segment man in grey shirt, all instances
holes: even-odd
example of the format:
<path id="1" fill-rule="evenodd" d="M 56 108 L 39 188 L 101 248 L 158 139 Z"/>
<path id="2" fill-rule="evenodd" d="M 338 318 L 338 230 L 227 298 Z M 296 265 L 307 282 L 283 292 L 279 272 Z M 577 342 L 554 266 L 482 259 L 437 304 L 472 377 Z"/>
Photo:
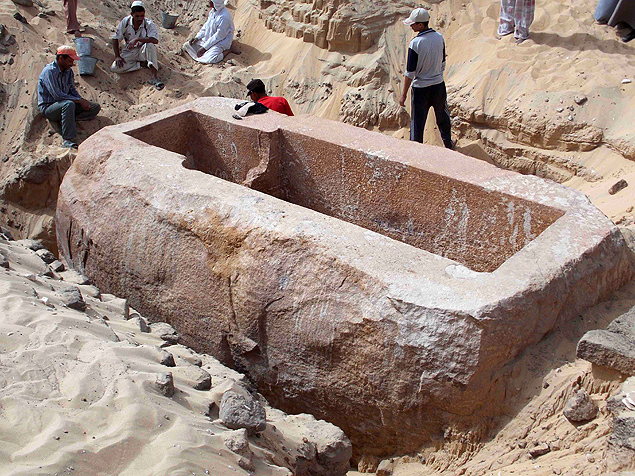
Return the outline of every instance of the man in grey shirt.
<path id="1" fill-rule="evenodd" d="M 442 35 L 429 27 L 429 12 L 423 8 L 414 9 L 409 18 L 403 21 L 419 34 L 411 41 L 409 46 L 403 91 L 399 102 L 401 106 L 405 106 L 408 91 L 412 85 L 411 102 L 411 121 L 410 140 L 422 143 L 424 129 L 429 109 L 433 107 L 442 139 L 446 148 L 453 149 L 453 143 L 451 137 L 451 121 L 447 104 L 447 94 L 443 76 L 445 65 L 445 44 Z"/>

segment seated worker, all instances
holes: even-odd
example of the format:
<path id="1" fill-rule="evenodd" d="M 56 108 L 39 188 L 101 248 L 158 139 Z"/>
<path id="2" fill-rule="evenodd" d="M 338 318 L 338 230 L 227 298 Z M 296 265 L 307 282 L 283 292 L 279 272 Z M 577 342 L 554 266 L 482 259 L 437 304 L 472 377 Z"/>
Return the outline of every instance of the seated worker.
<path id="1" fill-rule="evenodd" d="M 294 115 L 286 99 L 282 97 L 267 96 L 264 83 L 259 79 L 253 79 L 247 84 L 248 95 L 252 101 L 260 103 L 272 110 L 290 116 Z"/>
<path id="2" fill-rule="evenodd" d="M 158 90 L 163 89 L 164 85 L 158 77 L 158 57 L 156 45 L 159 41 L 158 31 L 154 23 L 150 20 L 145 18 L 145 9 L 141 0 L 135 0 L 131 6 L 131 14 L 123 19 L 118 25 L 112 37 L 115 60 L 111 66 L 111 71 L 121 74 L 136 71 L 141 68 L 141 62 L 146 62 L 153 75 L 153 79 L 149 82 Z M 126 44 L 122 51 L 120 48 L 120 40 L 125 40 Z"/>
<path id="3" fill-rule="evenodd" d="M 89 120 L 94 118 L 100 112 L 100 105 L 82 98 L 78 93 L 74 84 L 74 74 L 71 68 L 74 66 L 74 61 L 80 59 L 73 47 L 65 45 L 58 47 L 56 55 L 56 61 L 48 64 L 44 67 L 39 77 L 38 86 L 38 107 L 43 116 L 51 121 L 60 122 L 62 131 L 63 147 L 76 149 L 78 147 L 75 138 L 77 134 L 75 121 Z"/>
<path id="4" fill-rule="evenodd" d="M 211 10 L 207 20 L 196 36 L 183 45 L 183 49 L 195 60 L 201 63 L 210 64 L 220 63 L 230 52 L 240 55 L 240 51 L 232 47 L 234 28 L 233 21 L 229 12 L 225 6 L 224 0 L 213 0 L 210 4 Z"/>

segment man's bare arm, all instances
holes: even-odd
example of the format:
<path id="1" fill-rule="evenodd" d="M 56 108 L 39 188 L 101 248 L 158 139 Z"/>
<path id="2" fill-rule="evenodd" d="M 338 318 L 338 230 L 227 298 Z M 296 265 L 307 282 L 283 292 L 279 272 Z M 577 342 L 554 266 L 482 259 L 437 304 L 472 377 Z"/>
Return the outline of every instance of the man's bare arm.
<path id="1" fill-rule="evenodd" d="M 408 90 L 409 90 L 413 80 L 412 79 L 408 77 L 403 77 L 405 78 L 401 97 L 399 101 L 399 104 L 403 107 L 405 107 L 405 103 L 407 98 Z"/>
<path id="2" fill-rule="evenodd" d="M 116 65 L 120 68 L 125 64 L 125 60 L 120 56 L 120 51 L 119 40 L 117 39 L 113 39 L 112 42 Z"/>

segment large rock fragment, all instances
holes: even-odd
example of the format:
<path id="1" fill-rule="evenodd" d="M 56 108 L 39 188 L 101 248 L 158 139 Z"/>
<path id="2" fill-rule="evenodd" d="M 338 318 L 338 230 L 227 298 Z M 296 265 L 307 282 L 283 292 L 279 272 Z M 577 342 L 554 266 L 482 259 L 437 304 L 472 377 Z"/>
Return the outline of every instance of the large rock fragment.
<path id="1" fill-rule="evenodd" d="M 262 393 L 275 404 L 294 412 L 309 411 L 340 426 L 365 453 L 414 450 L 450 422 L 469 425 L 499 413 L 498 370 L 555 326 L 602 299 L 633 276 L 625 244 L 617 228 L 580 193 L 536 177 L 518 175 L 444 149 L 425 146 L 313 117 L 288 117 L 269 113 L 236 122 L 230 117 L 236 100 L 206 98 L 139 121 L 105 128 L 89 138 L 63 180 L 57 211 L 58 246 L 66 261 L 88 275 L 100 289 L 126 297 L 135 309 L 175 326 L 183 343 L 247 371 Z"/>
<path id="2" fill-rule="evenodd" d="M 46 249 L 45 248 L 40 241 L 36 240 L 28 239 L 21 239 L 16 242 L 27 248 L 33 251 L 37 251 L 39 250 Z"/>
<path id="3" fill-rule="evenodd" d="M 187 365 L 185 366 L 180 366 L 175 369 L 175 373 L 188 385 L 197 390 L 210 390 L 212 383 L 212 377 L 208 372 L 194 365 Z"/>
<path id="4" fill-rule="evenodd" d="M 164 322 L 159 322 L 150 325 L 151 332 L 157 334 L 162 340 L 171 345 L 175 345 L 179 342 L 180 336 L 172 326 Z"/>
<path id="5" fill-rule="evenodd" d="M 569 400 L 567 403 L 563 413 L 568 420 L 575 422 L 579 422 L 591 420 L 597 415 L 598 409 L 597 405 L 593 401 L 584 389 L 579 389 Z"/>
<path id="6" fill-rule="evenodd" d="M 266 429 L 262 434 L 263 444 L 271 450 L 274 455 L 274 463 L 288 467 L 297 475 L 328 476 L 345 475 L 349 468 L 349 461 L 352 455 L 352 447 L 351 443 L 342 430 L 324 421 L 318 421 L 313 416 L 307 414 L 291 415 L 267 425 Z"/>
<path id="7" fill-rule="evenodd" d="M 219 416 L 224 425 L 232 429 L 246 429 L 249 434 L 253 434 L 264 430 L 266 426 L 266 413 L 264 408 L 258 399 L 245 390 L 241 391 L 237 388 L 224 392 L 219 409 Z"/>
<path id="8" fill-rule="evenodd" d="M 611 322 L 607 327 L 607 331 L 622 335 L 632 340 L 635 340 L 635 307 L 618 317 Z"/>
<path id="9" fill-rule="evenodd" d="M 36 253 L 46 264 L 50 264 L 56 261 L 55 255 L 48 250 L 44 249 L 40 249 L 36 251 Z"/>
<path id="10" fill-rule="evenodd" d="M 126 299 L 119 298 L 113 295 L 109 294 L 101 294 L 101 301 L 109 303 L 109 305 L 118 309 L 123 319 L 128 320 L 130 317 L 130 310 L 129 305 Z"/>
<path id="11" fill-rule="evenodd" d="M 174 381 L 173 376 L 171 372 L 166 372 L 164 373 L 160 373 L 156 375 L 155 384 L 160 393 L 167 397 L 172 397 L 175 392 Z"/>
<path id="12" fill-rule="evenodd" d="M 69 287 L 59 292 L 62 297 L 62 302 L 68 307 L 80 311 L 85 311 L 87 307 L 80 290 L 76 287 Z"/>
<path id="13" fill-rule="evenodd" d="M 635 375 L 635 307 L 616 319 L 604 330 L 593 330 L 586 332 L 578 344 L 576 352 L 577 357 L 605 367 L 616 370 L 626 375 Z"/>
<path id="14" fill-rule="evenodd" d="M 393 474 L 394 464 L 391 460 L 383 460 L 379 465 L 376 472 L 376 476 L 390 476 Z"/>
<path id="15" fill-rule="evenodd" d="M 239 455 L 238 465 L 242 468 L 248 471 L 254 471 L 255 469 L 253 462 L 254 455 L 249 446 L 249 443 L 247 439 L 247 431 L 244 429 L 240 429 L 223 434 L 223 440 L 226 447 L 231 451 Z"/>
<path id="16" fill-rule="evenodd" d="M 612 441 L 620 445 L 631 450 L 635 450 L 635 411 L 630 411 L 628 412 L 622 412 L 614 418 Z"/>
<path id="17" fill-rule="evenodd" d="M 170 353 L 164 350 L 159 348 L 159 354 L 160 352 L 159 359 L 161 364 L 168 367 L 174 367 L 176 366 L 174 358 L 174 356 Z"/>
<path id="18" fill-rule="evenodd" d="M 620 393 L 607 401 L 607 408 L 614 417 L 613 432 L 611 439 L 612 443 L 625 448 L 635 451 L 635 377 L 629 377 L 623 384 Z"/>

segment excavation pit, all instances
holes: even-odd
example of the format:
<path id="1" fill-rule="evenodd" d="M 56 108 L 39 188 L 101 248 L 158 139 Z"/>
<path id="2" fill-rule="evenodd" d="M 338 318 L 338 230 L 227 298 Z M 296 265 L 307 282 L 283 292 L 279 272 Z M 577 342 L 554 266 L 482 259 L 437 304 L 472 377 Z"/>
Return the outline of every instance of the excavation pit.
<path id="1" fill-rule="evenodd" d="M 359 452 L 382 454 L 413 451 L 451 426 L 463 428 L 488 422 L 500 412 L 508 366 L 520 352 L 550 331 L 606 297 L 633 276 L 627 249 L 618 229 L 580 193 L 538 177 L 519 175 L 445 149 L 421 145 L 315 117 L 286 117 L 273 112 L 233 120 L 235 99 L 205 98 L 144 119 L 103 129 L 85 141 L 61 185 L 57 211 L 58 246 L 67 262 L 87 274 L 102 291 L 127 297 L 133 307 L 156 320 L 168 321 L 180 331 L 183 343 L 246 372 L 271 402 L 291 412 L 309 412 L 343 427 Z"/>

